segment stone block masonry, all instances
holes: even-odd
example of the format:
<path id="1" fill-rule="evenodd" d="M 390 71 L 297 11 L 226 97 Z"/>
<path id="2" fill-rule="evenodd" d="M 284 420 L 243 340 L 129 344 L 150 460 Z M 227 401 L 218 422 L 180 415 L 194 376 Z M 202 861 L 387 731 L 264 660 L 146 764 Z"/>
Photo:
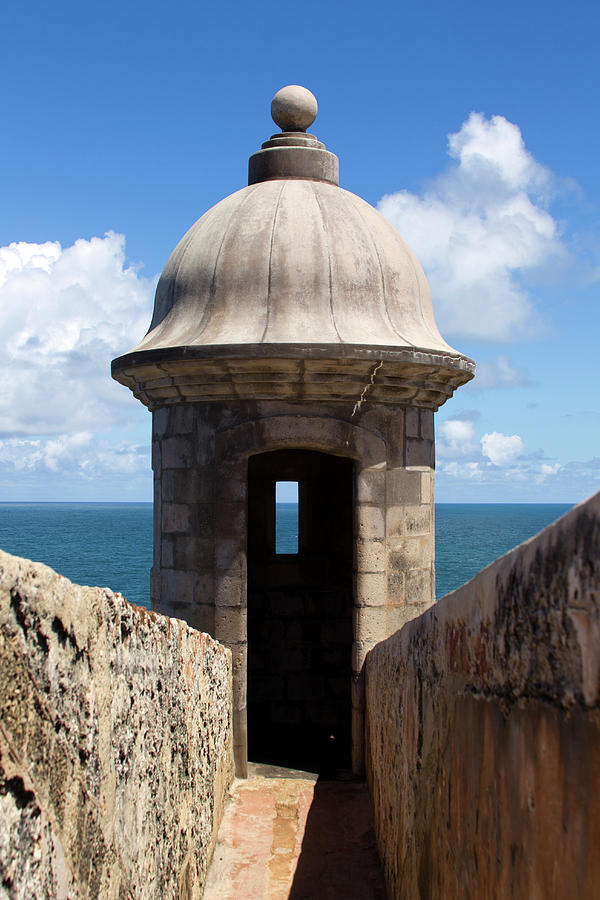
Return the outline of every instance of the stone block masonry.
<path id="1" fill-rule="evenodd" d="M 275 96 L 276 122 L 287 130 L 270 138 L 249 159 L 249 186 L 225 198 L 199 219 L 173 251 L 158 283 L 151 327 L 136 348 L 112 361 L 112 375 L 152 411 L 155 533 L 151 594 L 153 609 L 179 618 L 221 640 L 232 652 L 235 764 L 238 777 L 247 774 L 249 718 L 247 660 L 252 668 L 252 612 L 247 602 L 253 562 L 249 499 L 254 493 L 249 473 L 252 457 L 280 452 L 321 453 L 352 462 L 353 476 L 347 521 L 353 529 L 345 568 L 356 580 L 343 590 L 354 613 L 346 638 L 352 658 L 352 769 L 357 776 L 363 772 L 363 664 L 367 650 L 431 604 L 435 596 L 433 486 L 435 457 L 434 412 L 474 375 L 475 363 L 448 345 L 437 330 L 426 276 L 405 241 L 375 209 L 338 185 L 338 158 L 304 128 L 318 108 L 313 94 L 298 86 L 287 86 Z M 294 588 L 306 580 L 318 554 L 306 510 L 317 508 L 315 481 L 288 468 L 286 479 L 300 484 L 299 571 Z M 271 509 L 272 486 L 265 481 L 263 496 Z M 306 100 L 311 114 L 296 118 Z M 279 567 L 269 567 L 275 582 Z"/>
<path id="2" fill-rule="evenodd" d="M 3 896 L 14 898 L 139 898 L 200 897 L 233 770 L 230 653 L 213 639 L 178 621 L 135 607 L 107 589 L 78 587 L 43 565 L 0 553 L 0 880 Z"/>
<path id="3" fill-rule="evenodd" d="M 434 433 L 432 408 L 373 402 L 371 396 L 354 412 L 355 402 L 266 400 L 228 398 L 226 402 L 195 403 L 179 402 L 153 410 L 153 445 L 155 537 L 151 592 L 152 607 L 159 613 L 183 619 L 192 627 L 210 633 L 232 651 L 234 739 L 237 775 L 244 778 L 247 768 L 247 660 L 249 632 L 256 634 L 248 609 L 248 544 L 253 528 L 248 519 L 249 469 L 251 458 L 285 449 L 317 452 L 352 461 L 352 507 L 348 513 L 353 538 L 345 567 L 354 580 L 349 590 L 348 615 L 352 631 L 343 630 L 352 661 L 353 725 L 352 729 L 353 767 L 356 774 L 363 772 L 363 662 L 369 649 L 429 607 L 435 596 L 434 540 Z M 308 486 L 299 506 L 310 507 Z M 300 478 L 291 470 L 284 480 Z M 308 566 L 306 548 L 299 554 Z M 306 475 L 304 485 L 317 484 Z M 339 473 L 330 477 L 339 484 Z"/>
<path id="4" fill-rule="evenodd" d="M 436 898 L 468 900 L 589 898 L 598 896 L 600 875 L 600 500 L 599 493 L 505 556 L 369 652 L 366 663 L 366 768 L 373 803 L 376 834 L 390 896 L 402 900 Z"/>

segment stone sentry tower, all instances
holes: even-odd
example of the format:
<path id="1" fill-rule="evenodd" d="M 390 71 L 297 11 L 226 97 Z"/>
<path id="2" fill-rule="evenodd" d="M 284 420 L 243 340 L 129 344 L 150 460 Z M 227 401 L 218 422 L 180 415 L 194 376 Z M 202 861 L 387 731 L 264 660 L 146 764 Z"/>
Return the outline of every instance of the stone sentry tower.
<path id="1" fill-rule="evenodd" d="M 338 158 L 307 131 L 318 112 L 315 97 L 301 86 L 288 86 L 276 94 L 270 111 L 280 131 L 249 159 L 249 185 L 221 201 L 196 222 L 174 250 L 159 280 L 150 330 L 133 351 L 112 361 L 112 374 L 153 412 L 154 530 L 151 606 L 212 635 L 233 651 L 235 763 L 238 775 L 246 775 L 248 757 L 304 768 L 350 767 L 359 775 L 363 767 L 363 662 L 369 649 L 427 608 L 434 599 L 434 411 L 474 374 L 474 363 L 450 347 L 437 332 L 427 280 L 415 256 L 394 228 L 368 203 L 338 186 Z M 298 553 L 275 552 L 275 483 L 282 480 L 299 482 Z"/>

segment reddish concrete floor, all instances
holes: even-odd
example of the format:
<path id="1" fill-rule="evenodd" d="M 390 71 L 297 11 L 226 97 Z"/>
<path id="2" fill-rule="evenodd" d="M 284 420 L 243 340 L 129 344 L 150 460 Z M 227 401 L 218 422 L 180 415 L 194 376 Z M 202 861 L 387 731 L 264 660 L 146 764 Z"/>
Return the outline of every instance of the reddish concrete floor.
<path id="1" fill-rule="evenodd" d="M 312 774 L 274 767 L 253 765 L 248 780 L 236 780 L 224 815 L 207 880 L 204 900 L 340 900 L 385 900 L 385 890 L 374 840 L 370 804 L 366 785 L 351 781 L 322 781 Z"/>

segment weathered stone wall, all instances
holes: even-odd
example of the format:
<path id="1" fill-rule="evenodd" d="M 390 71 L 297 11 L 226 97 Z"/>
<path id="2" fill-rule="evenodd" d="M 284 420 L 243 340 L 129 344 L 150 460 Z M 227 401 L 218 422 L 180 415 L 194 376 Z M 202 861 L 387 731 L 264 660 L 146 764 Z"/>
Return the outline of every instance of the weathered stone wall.
<path id="1" fill-rule="evenodd" d="M 231 671 L 230 653 L 215 641 L 179 622 L 136 607 L 107 589 L 79 587 L 43 565 L 0 553 L 0 876 L 0 895 L 15 898 L 133 897 L 137 898 L 200 897 L 226 791 L 232 778 Z"/>
<path id="2" fill-rule="evenodd" d="M 600 876 L 600 493 L 492 565 L 369 653 L 366 665 L 366 756 L 379 847 L 391 897 L 460 899 L 597 897 Z"/>

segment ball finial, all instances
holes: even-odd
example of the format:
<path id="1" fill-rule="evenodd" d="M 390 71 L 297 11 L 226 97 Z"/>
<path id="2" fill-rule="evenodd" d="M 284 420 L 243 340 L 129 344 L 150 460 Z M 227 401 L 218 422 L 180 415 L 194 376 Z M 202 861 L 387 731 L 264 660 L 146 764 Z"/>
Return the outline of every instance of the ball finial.
<path id="1" fill-rule="evenodd" d="M 271 106 L 271 115 L 275 123 L 284 131 L 299 131 L 304 132 L 315 120 L 318 109 L 317 101 L 314 95 L 304 87 L 297 85 L 289 85 L 279 90 L 274 96 Z"/>

